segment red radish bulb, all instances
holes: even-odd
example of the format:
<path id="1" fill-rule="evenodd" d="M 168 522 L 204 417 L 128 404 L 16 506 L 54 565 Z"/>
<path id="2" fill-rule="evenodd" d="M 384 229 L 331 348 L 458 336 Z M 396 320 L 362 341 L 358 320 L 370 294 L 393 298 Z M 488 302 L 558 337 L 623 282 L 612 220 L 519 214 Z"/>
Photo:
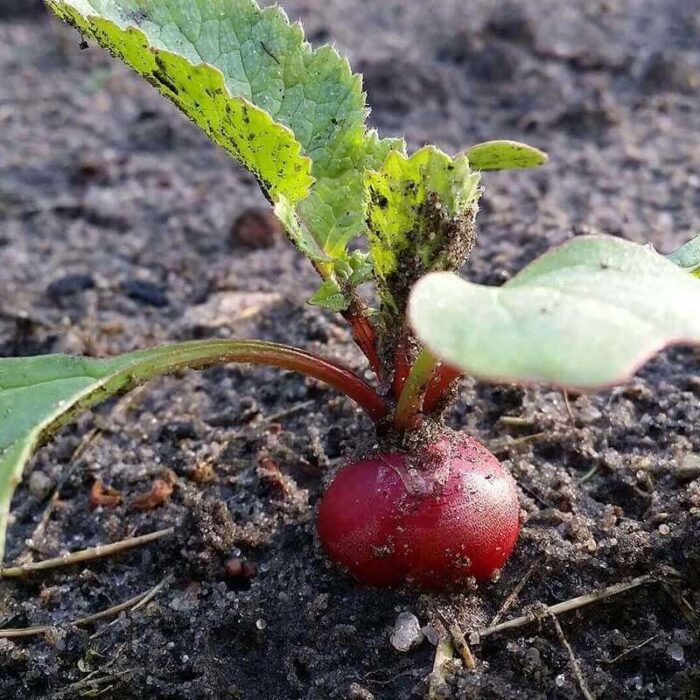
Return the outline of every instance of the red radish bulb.
<path id="1" fill-rule="evenodd" d="M 469 577 L 486 580 L 502 567 L 514 548 L 520 529 L 520 509 L 514 480 L 503 469 L 495 456 L 477 441 L 464 435 L 452 433 L 416 453 L 386 453 L 346 465 L 338 472 L 323 497 L 318 514 L 318 530 L 321 541 L 330 558 L 350 572 L 359 582 L 376 586 L 387 586 L 411 582 L 425 588 L 442 588 L 464 581 Z"/>

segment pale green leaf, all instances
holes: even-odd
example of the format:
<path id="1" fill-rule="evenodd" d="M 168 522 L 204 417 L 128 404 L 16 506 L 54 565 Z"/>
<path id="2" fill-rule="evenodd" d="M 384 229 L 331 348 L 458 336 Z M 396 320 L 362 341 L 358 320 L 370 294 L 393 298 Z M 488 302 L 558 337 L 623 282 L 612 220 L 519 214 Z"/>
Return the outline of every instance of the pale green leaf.
<path id="1" fill-rule="evenodd" d="M 453 159 L 435 147 L 430 146 L 421 149 L 409 157 L 398 151 L 391 152 L 380 170 L 366 172 L 365 181 L 370 195 L 369 216 L 369 246 L 382 303 L 400 314 L 408 288 L 422 275 L 433 270 L 455 270 L 460 267 L 473 245 L 473 222 L 477 211 L 479 175 L 470 170 L 468 159 L 462 154 Z"/>
<path id="2" fill-rule="evenodd" d="M 473 169 L 485 171 L 530 168 L 540 166 L 547 162 L 548 158 L 547 154 L 536 148 L 519 142 L 507 140 L 494 140 L 475 145 L 468 149 L 466 154 Z"/>
<path id="3" fill-rule="evenodd" d="M 348 62 L 328 45 L 314 51 L 305 40 L 300 24 L 292 25 L 279 7 L 261 8 L 252 0 L 46 0 L 56 14 L 131 66 L 181 109 L 215 141 L 255 174 L 296 245 L 315 262 L 323 276 L 333 275 L 333 261 L 345 258 L 347 241 L 365 232 L 366 195 L 363 180 L 364 168 L 380 166 L 390 149 L 402 147 L 399 141 L 377 139 L 376 133 L 365 129 L 367 111 L 360 77 L 352 74 Z"/>
<path id="4" fill-rule="evenodd" d="M 667 258 L 677 265 L 695 276 L 700 277 L 700 235 L 698 235 L 670 254 Z"/>
<path id="5" fill-rule="evenodd" d="M 582 389 L 595 389 L 624 382 L 656 352 L 672 344 L 700 344 L 700 316 L 694 311 L 700 307 L 700 282 L 669 261 L 643 246 L 609 236 L 588 236 L 575 239 L 537 259 L 500 288 L 477 285 L 445 272 L 426 276 L 414 287 L 409 304 L 409 319 L 416 334 L 436 356 L 448 364 L 483 379 L 512 382 L 543 383 Z"/>

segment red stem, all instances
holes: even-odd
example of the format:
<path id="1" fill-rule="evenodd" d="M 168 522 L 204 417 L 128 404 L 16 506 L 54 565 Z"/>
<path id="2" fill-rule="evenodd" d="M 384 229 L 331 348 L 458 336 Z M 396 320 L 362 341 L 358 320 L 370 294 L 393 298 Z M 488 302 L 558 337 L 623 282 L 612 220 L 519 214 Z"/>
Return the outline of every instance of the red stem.
<path id="1" fill-rule="evenodd" d="M 457 379 L 462 376 L 462 372 L 445 364 L 439 366 L 435 373 L 431 379 L 426 391 L 423 402 L 423 413 L 430 413 L 439 403 L 443 398 L 445 394 Z"/>
<path id="2" fill-rule="evenodd" d="M 366 383 L 350 370 L 335 362 L 303 350 L 284 346 L 280 346 L 268 356 L 269 364 L 303 373 L 319 380 L 340 391 L 353 400 L 364 409 L 373 421 L 378 422 L 388 413 L 388 407 L 384 401 L 371 386 Z"/>
<path id="3" fill-rule="evenodd" d="M 400 342 L 395 354 L 395 363 L 393 383 L 393 390 L 394 398 L 398 401 L 400 397 L 407 378 L 411 369 L 411 365 L 408 354 L 404 344 Z"/>
<path id="4" fill-rule="evenodd" d="M 354 340 L 368 360 L 372 369 L 379 380 L 381 381 L 382 373 L 382 368 L 377 349 L 377 340 L 375 330 L 365 314 L 365 307 L 359 300 L 355 298 L 348 309 L 342 314 L 350 327 Z"/>

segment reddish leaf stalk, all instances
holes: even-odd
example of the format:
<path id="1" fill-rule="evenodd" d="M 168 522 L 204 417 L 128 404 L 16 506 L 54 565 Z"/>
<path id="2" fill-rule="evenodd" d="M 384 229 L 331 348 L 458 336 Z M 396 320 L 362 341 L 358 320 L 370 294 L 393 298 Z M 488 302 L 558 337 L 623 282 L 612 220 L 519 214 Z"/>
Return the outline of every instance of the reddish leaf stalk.
<path id="1" fill-rule="evenodd" d="M 379 380 L 381 381 L 382 373 L 382 368 L 377 349 L 377 340 L 375 330 L 365 313 L 366 309 L 363 303 L 359 299 L 354 298 L 351 303 L 350 307 L 342 314 L 350 327 L 354 340 L 368 360 L 372 369 Z"/>
<path id="2" fill-rule="evenodd" d="M 441 364 L 437 369 L 430 381 L 426 390 L 423 401 L 423 413 L 429 413 L 438 406 L 451 386 L 462 376 L 462 372 L 454 368 L 447 365 Z"/>
<path id="3" fill-rule="evenodd" d="M 410 359 L 404 343 L 400 342 L 395 354 L 395 360 L 393 384 L 392 388 L 394 397 L 398 401 L 400 397 L 411 368 Z"/>
<path id="4" fill-rule="evenodd" d="M 181 367 L 200 368 L 235 362 L 270 366 L 295 371 L 323 382 L 345 394 L 363 408 L 373 421 L 378 422 L 388 413 L 388 406 L 372 387 L 347 368 L 335 362 L 301 349 L 265 341 L 235 340 L 214 340 L 210 341 L 193 341 L 180 344 L 175 358 L 172 347 L 164 346 L 162 362 L 171 372 Z M 148 367 L 149 376 L 153 376 L 154 370 L 159 364 L 159 358 L 153 358 Z M 135 352 L 131 357 L 136 357 L 141 353 Z"/>
<path id="5" fill-rule="evenodd" d="M 398 401 L 394 418 L 394 425 L 398 430 L 407 431 L 415 429 L 421 422 L 421 414 L 425 392 L 438 366 L 438 361 L 425 346 L 413 364 Z"/>

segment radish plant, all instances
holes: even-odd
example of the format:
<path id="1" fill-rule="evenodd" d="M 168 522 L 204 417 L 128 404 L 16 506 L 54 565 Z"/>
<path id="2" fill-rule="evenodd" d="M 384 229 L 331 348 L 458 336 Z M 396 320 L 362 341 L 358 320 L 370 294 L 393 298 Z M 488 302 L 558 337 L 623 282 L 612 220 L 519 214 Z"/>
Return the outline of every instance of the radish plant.
<path id="1" fill-rule="evenodd" d="M 491 453 L 473 439 L 445 428 L 440 416 L 455 397 L 454 385 L 464 373 L 489 381 L 537 383 L 592 391 L 623 382 L 648 358 L 669 344 L 700 344 L 700 283 L 691 273 L 700 268 L 698 238 L 667 259 L 648 248 L 608 236 L 582 236 L 546 253 L 498 289 L 475 284 L 457 276 L 474 246 L 481 172 L 542 165 L 547 157 L 537 149 L 507 140 L 478 144 L 453 157 L 430 145 L 409 155 L 404 140 L 381 138 L 366 126 L 367 111 L 361 80 L 332 47 L 310 48 L 298 24 L 290 24 L 281 8 L 260 9 L 253 0 L 46 0 L 56 15 L 127 63 L 183 111 L 218 144 L 253 173 L 291 240 L 317 271 L 321 284 L 309 302 L 343 315 L 376 378 L 370 385 L 344 366 L 301 349 L 255 340 L 192 341 L 100 360 L 59 355 L 0 359 L 0 542 L 4 542 L 11 496 L 34 449 L 53 431 L 93 405 L 162 373 L 232 362 L 262 364 L 305 373 L 340 390 L 362 407 L 377 427 L 378 452 L 340 468 L 319 505 L 318 532 L 328 555 L 361 581 L 379 586 L 411 582 L 433 588 L 490 576 L 503 565 L 515 545 L 520 527 L 516 485 Z M 376 284 L 376 309 L 360 295 L 361 284 Z"/>

